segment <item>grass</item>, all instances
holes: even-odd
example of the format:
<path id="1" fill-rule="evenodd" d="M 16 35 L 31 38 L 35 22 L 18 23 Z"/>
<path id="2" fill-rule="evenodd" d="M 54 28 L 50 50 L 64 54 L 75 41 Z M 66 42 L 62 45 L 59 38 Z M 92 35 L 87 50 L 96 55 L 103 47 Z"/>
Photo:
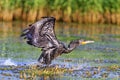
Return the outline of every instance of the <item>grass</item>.
<path id="1" fill-rule="evenodd" d="M 48 1 L 40 0 L 33 0 L 35 1 L 31 0 L 28 1 L 28 0 L 23 1 L 19 0 L 15 1 L 17 0 L 2 0 L 4 1 L 0 1 L 0 5 L 1 3 L 0 7 L 3 7 L 3 9 L 5 8 L 10 9 L 14 9 L 20 7 L 21 7 L 25 9 L 30 9 L 30 8 L 34 9 L 38 9 L 40 7 L 46 7 L 50 6 L 48 7 L 53 10 L 57 10 L 62 9 L 62 10 L 67 12 L 68 14 L 72 14 L 74 11 L 79 10 L 82 12 L 86 12 L 91 11 L 91 7 L 92 9 L 92 11 L 97 12 L 95 11 L 101 12 L 105 12 L 103 11 L 109 10 L 111 12 L 118 12 L 120 8 L 120 1 L 118 0 L 107 0 L 109 1 L 101 0 L 89 0 L 91 1 L 84 0 L 80 0 L 76 1 L 72 0 L 67 0 L 67 2 L 63 0 L 50 0 L 52 1 L 46 0 Z M 110 5 L 111 4 L 113 5 Z"/>
<path id="2" fill-rule="evenodd" d="M 29 21 L 33 22 L 40 19 L 40 17 L 47 16 L 52 16 L 56 17 L 56 20 L 59 21 L 71 22 L 84 23 L 105 23 L 120 24 L 119 18 L 120 8 L 120 1 L 118 0 L 106 0 L 108 1 L 102 0 L 88 0 L 90 1 L 84 0 L 76 0 L 78 1 L 70 0 L 66 0 L 68 1 L 62 0 L 50 0 L 52 1 L 46 0 L 12 0 L 1 0 L 0 3 L 0 12 L 2 13 L 0 17 L 1 20 L 6 21 L 20 20 Z M 6 14 L 9 12 L 10 12 L 10 14 Z M 111 18 L 109 20 L 109 17 L 113 17 Z M 118 18 L 116 17 L 113 16 L 118 16 Z M 103 16 L 105 17 L 100 17 Z M 111 4 L 113 5 L 110 5 Z"/>
<path id="3" fill-rule="evenodd" d="M 0 65 L 0 71 L 3 71 L 3 73 L 0 73 L 1 74 L 3 75 L 1 76 L 8 77 L 13 77 L 14 75 L 14 77 L 17 75 L 7 72 L 9 73 L 4 73 L 4 71 L 8 71 L 12 72 L 17 71 L 17 72 L 19 75 L 19 79 L 37 79 L 37 77 L 41 77 L 42 76 L 47 77 L 47 76 L 55 78 L 55 77 L 60 76 L 60 77 L 57 78 L 64 79 L 70 79 L 68 80 L 79 79 L 77 78 L 84 80 L 84 79 L 87 80 L 100 80 L 107 79 L 105 76 L 104 78 L 105 74 L 102 74 L 104 75 L 100 78 L 90 78 L 91 76 L 102 72 L 100 71 L 103 69 L 105 69 L 109 72 L 113 71 L 111 72 L 113 72 L 117 71 L 120 67 L 120 66 L 116 65 L 106 66 L 93 67 L 94 68 L 96 68 L 98 72 L 97 72 L 93 70 L 95 73 L 93 74 L 90 72 L 91 70 L 89 71 L 87 70 L 85 74 L 86 74 L 86 78 L 85 76 L 81 76 L 81 73 L 80 76 L 82 77 L 76 76 L 72 76 L 72 79 L 70 74 L 68 78 L 68 76 L 62 76 L 64 73 L 72 74 L 73 72 L 73 75 L 75 71 L 74 70 L 69 68 L 66 68 L 62 67 L 64 68 L 59 68 L 58 65 L 49 67 L 44 67 L 36 65 L 30 65 L 28 66 L 9 66 L 5 67 L 7 66 L 1 67 Z M 117 77 L 113 79 L 118 79 L 118 77 Z M 83 73 L 85 72 L 83 71 L 82 71 Z M 106 76 L 108 76 L 107 74 Z M 92 66 L 91 68 L 92 69 Z"/>
<path id="4" fill-rule="evenodd" d="M 68 71 L 68 70 L 64 68 L 50 67 L 45 68 L 43 67 L 44 68 L 39 68 L 39 67 L 32 65 L 34 66 L 30 66 L 27 70 L 27 68 L 24 70 L 20 71 L 21 76 L 20 74 L 21 78 L 25 76 L 25 74 L 28 75 L 38 75 L 36 76 L 47 75 L 45 76 L 49 75 L 48 76 L 52 75 L 50 76 L 54 75 L 58 75 L 62 74 L 67 71 Z"/>

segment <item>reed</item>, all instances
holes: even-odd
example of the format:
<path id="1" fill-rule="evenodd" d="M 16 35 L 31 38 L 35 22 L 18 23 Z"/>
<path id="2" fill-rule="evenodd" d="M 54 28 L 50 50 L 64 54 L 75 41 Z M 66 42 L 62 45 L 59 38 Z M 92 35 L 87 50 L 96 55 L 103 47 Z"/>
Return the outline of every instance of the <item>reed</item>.
<path id="1" fill-rule="evenodd" d="M 40 17 L 45 16 L 52 16 L 56 17 L 57 21 L 73 22 L 88 23 L 107 23 L 120 24 L 120 22 L 117 17 L 118 16 L 120 15 L 120 0 L 1 0 L 0 3 L 0 11 L 1 15 L 0 16 L 0 20 L 6 21 L 19 20 L 31 21 L 33 22 L 40 19 Z"/>

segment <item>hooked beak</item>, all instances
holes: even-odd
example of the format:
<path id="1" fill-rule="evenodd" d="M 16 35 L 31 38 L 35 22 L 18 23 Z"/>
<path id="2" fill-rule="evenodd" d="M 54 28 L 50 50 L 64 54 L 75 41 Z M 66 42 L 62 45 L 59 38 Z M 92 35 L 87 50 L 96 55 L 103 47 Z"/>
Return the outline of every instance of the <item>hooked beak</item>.
<path id="1" fill-rule="evenodd" d="M 94 41 L 80 41 L 79 44 L 84 45 L 90 43 L 94 43 Z"/>

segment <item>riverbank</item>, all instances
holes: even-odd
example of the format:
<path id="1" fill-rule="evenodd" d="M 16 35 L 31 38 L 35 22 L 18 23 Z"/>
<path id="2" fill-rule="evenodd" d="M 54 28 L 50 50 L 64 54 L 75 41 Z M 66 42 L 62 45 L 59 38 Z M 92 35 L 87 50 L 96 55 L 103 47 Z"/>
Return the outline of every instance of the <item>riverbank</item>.
<path id="1" fill-rule="evenodd" d="M 3 21 L 14 21 L 16 20 L 29 21 L 33 22 L 40 19 L 41 17 L 46 16 L 53 16 L 55 17 L 57 21 L 71 22 L 84 23 L 92 23 L 90 24 L 99 23 L 105 23 L 116 24 L 120 25 L 120 1 L 118 0 L 111 0 L 107 1 L 101 0 L 93 0 L 89 1 L 83 0 L 76 1 L 72 0 L 65 1 L 57 0 L 46 1 L 42 0 L 8 0 L 3 0 L 1 1 L 0 2 L 0 20 Z M 110 5 L 111 4 L 113 5 Z"/>

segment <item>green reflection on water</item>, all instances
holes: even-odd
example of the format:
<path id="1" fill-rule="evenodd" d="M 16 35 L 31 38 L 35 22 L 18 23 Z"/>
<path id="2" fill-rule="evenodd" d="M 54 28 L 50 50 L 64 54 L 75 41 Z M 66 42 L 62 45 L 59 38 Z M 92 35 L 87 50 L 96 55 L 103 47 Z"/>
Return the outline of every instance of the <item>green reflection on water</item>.
<path id="1" fill-rule="evenodd" d="M 78 39 L 93 40 L 97 41 L 93 44 L 91 44 L 78 47 L 76 50 L 67 55 L 62 55 L 63 57 L 78 58 L 95 59 L 99 58 L 100 59 L 110 59 L 114 60 L 115 59 L 119 61 L 120 61 L 119 57 L 118 56 L 120 53 L 120 42 L 119 44 L 120 38 L 119 39 L 120 33 L 120 27 L 115 25 L 96 25 L 98 24 L 93 25 L 75 24 L 74 24 L 56 23 L 55 31 L 58 38 L 60 40 L 67 43 L 67 45 L 70 41 L 71 40 Z M 0 48 L 0 56 L 3 57 L 22 58 L 28 58 L 34 59 L 38 58 L 39 55 L 41 51 L 39 51 L 41 50 L 32 46 L 27 45 L 24 40 L 23 41 L 20 37 L 20 33 L 21 35 L 22 30 L 26 28 L 26 25 L 28 25 L 31 23 L 19 22 L 0 22 L 0 42 L 1 43 Z"/>
<path id="2" fill-rule="evenodd" d="M 91 25 L 77 24 L 73 24 L 57 23 L 55 29 L 56 34 L 59 40 L 60 40 L 67 43 L 67 44 L 71 41 L 69 40 L 80 39 L 91 40 L 95 40 L 95 43 L 93 44 L 84 45 L 79 47 L 69 54 L 60 56 L 61 59 L 62 57 L 62 61 L 60 58 L 61 63 L 63 61 L 71 61 L 71 63 L 69 64 L 76 63 L 74 66 L 79 65 L 86 63 L 87 63 L 93 66 L 93 67 L 97 66 L 101 66 L 116 65 L 120 65 L 120 57 L 119 59 L 120 51 L 120 42 L 119 44 L 120 38 L 120 28 L 119 26 L 111 25 Z M 24 40 L 20 38 L 20 35 L 23 29 L 25 29 L 26 25 L 30 24 L 29 23 L 19 22 L 12 22 L 14 23 L 8 22 L 0 22 L 0 58 L 11 58 L 14 60 L 23 59 L 19 61 L 29 60 L 29 62 L 32 60 L 36 60 L 37 62 L 37 59 L 39 56 L 41 52 L 41 49 L 36 48 L 27 44 L 26 44 Z M 69 75 L 69 77 L 64 76 L 59 79 L 71 79 Z M 59 61 L 59 58 L 57 58 L 58 60 L 56 61 Z M 82 78 L 81 78 L 82 80 L 84 79 Z M 77 79 L 79 78 L 74 78 Z M 100 80 L 102 80 L 101 78 Z"/>

